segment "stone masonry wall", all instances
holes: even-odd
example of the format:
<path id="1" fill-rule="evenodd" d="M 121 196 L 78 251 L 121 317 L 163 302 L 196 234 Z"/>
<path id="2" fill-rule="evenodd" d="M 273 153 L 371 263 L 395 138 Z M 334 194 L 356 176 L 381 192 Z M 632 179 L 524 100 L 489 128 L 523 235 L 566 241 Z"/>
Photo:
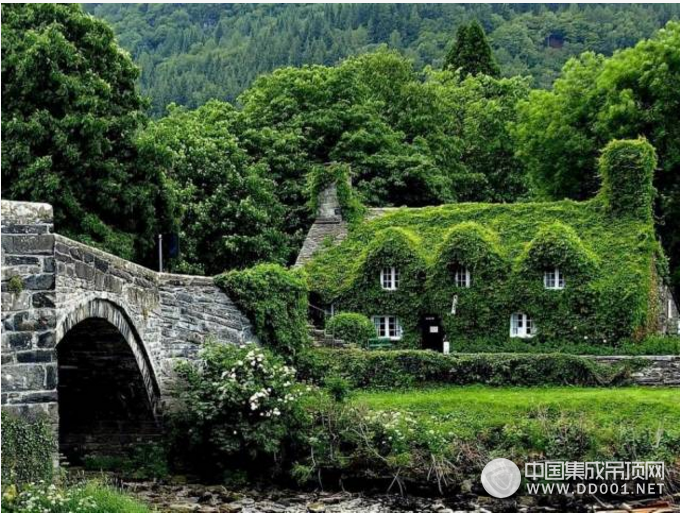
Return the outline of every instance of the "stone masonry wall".
<path id="1" fill-rule="evenodd" d="M 634 384 L 644 386 L 667 386 L 680 387 L 680 356 L 596 356 L 592 358 L 601 364 L 610 365 L 616 365 L 628 359 L 642 359 L 648 361 L 650 365 L 631 375 Z"/>
<path id="2" fill-rule="evenodd" d="M 2 408 L 26 415 L 31 415 L 40 412 L 48 415 L 56 426 L 58 418 L 56 403 L 57 366 L 55 344 L 56 319 L 55 298 L 55 274 L 53 216 L 52 208 L 49 204 L 3 202 L 2 207 L 2 365 Z"/>
<path id="3" fill-rule="evenodd" d="M 250 323 L 225 293 L 214 284 L 212 278 L 159 273 L 78 242 L 53 233 L 52 208 L 46 204 L 2 201 L 2 405 L 23 412 L 44 410 L 57 420 L 57 367 L 56 346 L 72 327 L 87 318 L 101 318 L 116 326 L 131 347 L 154 407 L 161 406 L 172 388 L 174 364 L 179 358 L 194 358 L 201 344 L 209 338 L 232 343 L 256 341 Z"/>

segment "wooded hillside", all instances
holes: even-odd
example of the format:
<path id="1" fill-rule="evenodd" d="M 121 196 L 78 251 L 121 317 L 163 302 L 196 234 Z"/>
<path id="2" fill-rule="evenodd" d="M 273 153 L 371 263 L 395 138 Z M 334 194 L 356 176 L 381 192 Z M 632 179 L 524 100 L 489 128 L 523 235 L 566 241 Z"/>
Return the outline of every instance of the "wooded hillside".
<path id="1" fill-rule="evenodd" d="M 111 24 L 122 47 L 128 50 L 142 70 L 140 82 L 143 94 L 152 98 L 152 112 L 159 116 L 171 101 L 191 107 L 200 106 L 211 98 L 232 101 L 259 75 L 282 66 L 312 64 L 335 65 L 341 58 L 374 50 L 382 43 L 400 51 L 414 61 L 416 69 L 429 65 L 440 68 L 458 26 L 474 19 L 479 20 L 489 37 L 503 76 L 532 75 L 536 87 L 550 87 L 567 59 L 588 50 L 608 55 L 650 36 L 670 20 L 680 18 L 680 6 L 671 4 L 647 5 L 548 5 L 344 4 L 317 5 L 251 4 L 90 4 L 87 10 Z"/>

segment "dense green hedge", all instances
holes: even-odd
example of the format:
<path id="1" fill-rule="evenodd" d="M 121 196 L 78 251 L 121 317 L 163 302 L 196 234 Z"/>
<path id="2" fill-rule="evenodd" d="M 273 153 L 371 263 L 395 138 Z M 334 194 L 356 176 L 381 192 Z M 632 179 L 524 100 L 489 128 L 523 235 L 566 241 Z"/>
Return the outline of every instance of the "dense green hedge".
<path id="1" fill-rule="evenodd" d="M 648 180 L 653 154 L 644 141 L 615 141 L 604 152 L 601 166 L 618 170 L 608 174 L 602 194 L 587 202 L 564 201 L 545 203 L 489 204 L 457 204 L 434 207 L 396 209 L 352 227 L 347 240 L 318 254 L 305 266 L 310 290 L 338 310 L 373 315 L 395 315 L 400 317 L 406 335 L 399 345 L 404 348 L 419 347 L 421 316 L 439 314 L 449 340 L 482 338 L 496 340 L 499 347 L 508 342 L 510 316 L 514 311 L 530 314 L 539 330 L 533 340 L 538 344 L 558 341 L 576 344 L 598 344 L 614 347 L 626 339 L 640 340 L 656 330 L 657 307 L 655 297 L 659 281 L 667 279 L 668 269 L 650 215 L 612 215 L 611 204 L 628 201 L 619 169 L 641 187 Z M 388 292 L 380 287 L 380 269 L 394 265 L 400 271 L 400 289 Z M 564 290 L 545 290 L 543 283 L 543 272 L 558 267 L 567 278 Z M 457 287 L 453 278 L 456 267 L 467 267 L 472 273 L 472 287 Z M 651 212 L 651 204 L 645 199 L 646 208 Z"/>
<path id="2" fill-rule="evenodd" d="M 308 307 L 306 283 L 301 271 L 289 270 L 275 264 L 261 264 L 248 269 L 231 271 L 215 277 L 216 284 L 221 287 L 247 316 L 253 324 L 257 336 L 263 344 L 288 357 L 292 357 L 310 343 L 307 328 L 307 313 Z"/>
<path id="3" fill-rule="evenodd" d="M 1 472 L 3 484 L 11 484 L 20 485 L 42 481 L 47 482 L 51 481 L 55 464 L 53 459 L 56 449 L 56 444 L 52 428 L 47 419 L 40 417 L 33 419 L 27 419 L 8 412 L 2 412 L 2 455 Z"/>
<path id="4" fill-rule="evenodd" d="M 341 313 L 334 316 L 326 322 L 325 331 L 331 334 L 334 338 L 339 339 L 346 343 L 353 344 L 360 346 L 367 346 L 369 340 L 375 337 L 375 329 L 373 323 L 366 316 L 356 313 Z"/>
<path id="5" fill-rule="evenodd" d="M 558 353 L 581 355 L 629 355 L 633 356 L 648 355 L 680 355 L 680 336 L 653 335 L 639 341 L 625 340 L 615 347 L 596 343 L 575 343 L 556 340 L 557 341 L 537 342 L 532 339 L 509 339 L 501 345 L 497 340 L 483 338 L 469 339 L 463 338 L 451 340 L 451 350 L 458 353 L 506 353 L 535 354 Z"/>
<path id="6" fill-rule="evenodd" d="M 505 354 L 447 355 L 431 351 L 403 350 L 366 352 L 361 350 L 314 349 L 301 354 L 296 362 L 299 377 L 317 383 L 322 383 L 325 378 L 332 375 L 344 378 L 354 387 L 392 388 L 405 387 L 422 384 L 450 384 L 461 385 L 479 383 L 502 386 L 578 385 L 588 386 L 617 385 L 629 383 L 630 372 L 648 365 L 642 360 L 633 359 L 617 366 L 602 365 L 586 358 L 563 354 L 542 354 L 527 355 Z"/>

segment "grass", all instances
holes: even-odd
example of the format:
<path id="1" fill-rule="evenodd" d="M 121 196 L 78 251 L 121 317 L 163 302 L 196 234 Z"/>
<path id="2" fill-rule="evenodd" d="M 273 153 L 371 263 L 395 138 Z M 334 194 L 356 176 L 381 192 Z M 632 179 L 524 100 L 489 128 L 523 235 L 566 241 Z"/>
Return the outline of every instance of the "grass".
<path id="1" fill-rule="evenodd" d="M 47 486 L 30 486 L 24 489 L 19 493 L 11 487 L 3 490 L 2 509 L 8 513 L 32 513 L 38 511 L 48 511 L 52 513 L 150 513 L 150 509 L 122 492 L 114 488 L 95 481 L 65 487 Z"/>
<path id="2" fill-rule="evenodd" d="M 621 428 L 630 429 L 635 432 L 662 430 L 672 437 L 680 437 L 680 404 L 678 389 L 664 388 L 619 388 L 615 389 L 559 387 L 539 388 L 495 388 L 481 386 L 455 386 L 431 388 L 398 392 L 360 392 L 353 398 L 354 403 L 372 410 L 387 410 L 409 412 L 421 421 L 431 424 L 438 430 L 456 434 L 462 438 L 474 437 L 481 432 L 516 425 L 531 428 L 532 424 L 540 424 L 555 418 L 582 423 L 598 442 L 607 443 Z"/>

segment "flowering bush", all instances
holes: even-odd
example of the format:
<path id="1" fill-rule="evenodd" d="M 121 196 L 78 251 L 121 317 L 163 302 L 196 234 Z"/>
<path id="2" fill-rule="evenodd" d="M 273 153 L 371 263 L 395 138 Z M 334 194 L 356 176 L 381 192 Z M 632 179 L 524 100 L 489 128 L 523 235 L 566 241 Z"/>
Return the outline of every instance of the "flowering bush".
<path id="1" fill-rule="evenodd" d="M 19 492 L 15 486 L 10 486 L 5 489 L 2 496 L 2 511 L 8 513 L 149 513 L 148 508 L 136 502 L 132 499 L 109 487 L 93 482 L 67 487 L 59 487 L 53 484 L 47 485 L 43 483 L 29 485 Z"/>
<path id="2" fill-rule="evenodd" d="M 245 462 L 255 463 L 263 459 L 275 462 L 282 460 L 281 454 L 290 438 L 304 420 L 304 413 L 299 401 L 305 389 L 295 381 L 296 370 L 285 364 L 282 358 L 254 344 L 235 346 L 226 344 L 208 343 L 202 351 L 199 364 L 184 363 L 179 368 L 179 373 L 185 380 L 186 386 L 182 393 L 181 401 L 186 408 L 177 415 L 177 432 L 189 436 L 187 460 L 201 462 L 201 470 L 208 470 L 205 464 L 211 464 L 223 469 L 236 466 L 243 467 Z"/>

